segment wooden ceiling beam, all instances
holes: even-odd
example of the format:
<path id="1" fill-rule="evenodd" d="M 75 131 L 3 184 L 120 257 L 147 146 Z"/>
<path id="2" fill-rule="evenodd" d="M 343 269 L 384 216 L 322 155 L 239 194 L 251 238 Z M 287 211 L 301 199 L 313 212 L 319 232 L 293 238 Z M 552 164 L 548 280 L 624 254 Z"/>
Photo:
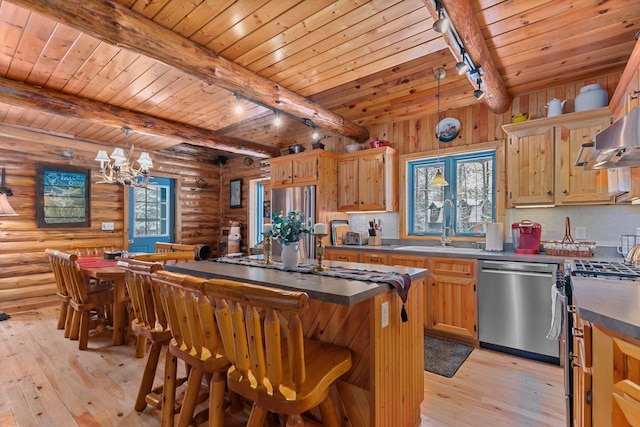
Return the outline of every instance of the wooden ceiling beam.
<path id="1" fill-rule="evenodd" d="M 507 111 L 511 104 L 511 100 L 497 66 L 490 52 L 478 23 L 475 18 L 474 13 L 469 0 L 440 0 L 449 18 L 473 63 L 483 69 L 482 79 L 485 95 L 482 100 L 487 106 L 490 111 L 496 114 L 501 114 Z M 460 49 L 453 37 L 447 33 L 443 35 L 446 42 L 451 52 L 457 61 L 461 61 Z M 423 0 L 426 7 L 435 20 L 438 18 L 434 0 Z M 476 89 L 477 82 L 467 73 L 467 77 Z"/>
<path id="2" fill-rule="evenodd" d="M 302 119 L 307 119 L 317 126 L 360 142 L 366 141 L 369 137 L 368 130 L 294 92 L 280 86 L 273 81 L 263 77 L 144 17 L 137 14 L 118 2 L 109 0 L 95 0 L 88 2 L 84 0 L 11 0 L 11 2 L 35 11 L 86 33 L 101 40 L 157 60 L 209 83 L 237 93 L 263 104 Z"/>
<path id="3" fill-rule="evenodd" d="M 34 109 L 70 118 L 86 119 L 99 124 L 117 127 L 127 127 L 137 132 L 176 140 L 179 143 L 186 142 L 192 144 L 243 155 L 247 155 L 264 158 L 280 156 L 279 148 L 264 145 L 249 141 L 220 135 L 210 131 L 192 126 L 160 119 L 154 117 L 64 93 L 33 86 L 0 77 L 0 102 L 30 109 Z"/>

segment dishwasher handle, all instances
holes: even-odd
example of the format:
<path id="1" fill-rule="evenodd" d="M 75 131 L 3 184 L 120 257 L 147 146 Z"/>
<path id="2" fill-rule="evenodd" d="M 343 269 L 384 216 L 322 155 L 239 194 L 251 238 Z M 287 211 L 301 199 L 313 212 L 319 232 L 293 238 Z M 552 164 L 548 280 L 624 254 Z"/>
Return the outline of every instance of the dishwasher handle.
<path id="1" fill-rule="evenodd" d="M 513 274 L 524 273 L 530 274 L 533 273 L 539 273 L 554 276 L 558 268 L 558 264 L 525 262 L 503 261 L 497 261 L 481 260 L 479 264 L 480 270 L 482 272 L 494 272 L 498 273 L 503 272 L 508 272 Z"/>
<path id="2" fill-rule="evenodd" d="M 492 269 L 482 268 L 481 272 L 484 273 L 498 274 L 509 275 L 516 275 L 532 277 L 538 277 L 553 278 L 555 273 L 551 272 L 539 272 L 516 270 Z"/>

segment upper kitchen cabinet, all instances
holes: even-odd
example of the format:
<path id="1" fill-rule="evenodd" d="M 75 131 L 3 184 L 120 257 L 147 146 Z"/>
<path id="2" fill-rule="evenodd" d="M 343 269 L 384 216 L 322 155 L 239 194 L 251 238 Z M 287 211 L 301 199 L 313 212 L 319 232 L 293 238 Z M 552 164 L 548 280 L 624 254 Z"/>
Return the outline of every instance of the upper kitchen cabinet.
<path id="1" fill-rule="evenodd" d="M 398 211 L 398 158 L 396 149 L 388 147 L 378 148 L 340 155 L 337 162 L 338 176 L 338 210 L 343 212 L 350 211 Z"/>
<path id="2" fill-rule="evenodd" d="M 335 169 L 335 155 L 331 153 L 320 150 L 314 150 L 312 151 L 272 158 L 269 161 L 271 168 L 271 184 L 272 188 L 278 188 L 307 185 L 314 185 L 318 183 L 325 174 L 334 173 Z"/>
<path id="3" fill-rule="evenodd" d="M 538 205 L 604 204 L 610 202 L 606 171 L 585 170 L 582 166 L 574 166 L 582 145 L 593 141 L 596 134 L 610 124 L 610 110 L 606 108 L 597 109 L 502 126 L 508 136 L 508 198 L 507 202 L 509 207 Z"/>

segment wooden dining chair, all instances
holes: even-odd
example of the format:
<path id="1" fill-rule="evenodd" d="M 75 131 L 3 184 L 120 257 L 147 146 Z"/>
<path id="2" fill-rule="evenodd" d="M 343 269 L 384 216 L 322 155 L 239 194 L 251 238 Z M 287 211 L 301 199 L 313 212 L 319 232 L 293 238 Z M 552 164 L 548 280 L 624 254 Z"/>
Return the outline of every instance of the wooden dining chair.
<path id="1" fill-rule="evenodd" d="M 141 254 L 135 255 L 135 259 L 148 262 L 155 262 L 160 263 L 163 265 L 191 261 L 195 261 L 195 253 L 187 251 L 188 252 L 160 252 L 148 254 Z"/>
<path id="2" fill-rule="evenodd" d="M 87 349 L 89 339 L 102 335 L 107 332 L 106 327 L 113 322 L 111 317 L 114 301 L 114 290 L 112 285 L 99 283 L 94 285 L 90 284 L 88 279 L 81 272 L 77 261 L 79 256 L 57 250 L 57 253 L 49 253 L 49 255 L 58 266 L 69 295 L 69 305 L 73 312 L 70 327 L 69 338 L 79 340 L 79 350 Z M 102 333 L 98 332 L 89 336 L 91 319 L 97 325 L 102 325 Z M 97 317 L 91 318 L 92 311 L 98 313 Z M 69 312 L 66 319 L 69 323 Z"/>
<path id="3" fill-rule="evenodd" d="M 173 243 L 165 242 L 155 242 L 154 246 L 155 248 L 155 252 L 158 253 L 168 252 L 172 252 L 172 247 Z"/>
<path id="4" fill-rule="evenodd" d="M 46 249 L 45 253 L 49 259 L 50 265 L 53 272 L 56 284 L 56 294 L 60 299 L 60 312 L 58 318 L 57 329 L 65 329 L 65 337 L 69 337 L 70 328 L 66 329 L 67 317 L 69 321 L 70 326 L 73 315 L 73 311 L 69 304 L 70 298 L 64 279 L 59 260 L 58 250 L 50 249 Z"/>
<path id="5" fill-rule="evenodd" d="M 247 427 L 262 427 L 269 412 L 288 416 L 287 426 L 304 426 L 301 414 L 315 407 L 319 407 L 323 425 L 333 427 L 340 425 L 337 413 L 329 392 L 330 386 L 351 367 L 351 355 L 348 349 L 324 342 L 304 338 L 301 318 L 308 307 L 308 294 L 301 292 L 294 292 L 218 279 L 212 279 L 203 284 L 204 293 L 215 305 L 215 315 L 225 353 L 232 365 L 228 372 L 227 381 L 229 390 L 253 402 Z"/>
<path id="6" fill-rule="evenodd" d="M 172 337 L 158 294 L 153 293 L 151 286 L 151 274 L 164 268 L 162 264 L 131 259 L 122 259 L 118 261 L 117 266 L 125 271 L 125 282 L 133 310 L 133 318 L 131 322 L 132 332 L 138 337 L 136 357 L 144 357 L 147 342 L 151 343 L 150 349 L 143 375 L 136 399 L 135 410 L 140 411 L 144 410 L 148 404 L 156 409 L 160 409 L 162 402 L 162 386 L 153 388 L 153 383 L 162 349 L 168 345 Z"/>
<path id="7" fill-rule="evenodd" d="M 166 358 L 165 377 L 162 410 L 162 426 L 174 426 L 174 415 L 172 409 L 175 405 L 177 360 L 181 359 L 191 368 L 188 375 L 187 385 L 178 420 L 178 426 L 186 427 L 194 417 L 194 411 L 197 404 L 204 400 L 200 392 L 202 378 L 206 375 L 209 385 L 209 403 L 208 408 L 209 426 L 224 426 L 224 408 L 226 372 L 230 365 L 221 348 L 211 302 L 202 292 L 202 285 L 205 279 L 163 271 L 158 271 L 152 275 L 152 284 L 154 292 L 159 294 L 173 337 L 169 345 L 169 353 Z"/>

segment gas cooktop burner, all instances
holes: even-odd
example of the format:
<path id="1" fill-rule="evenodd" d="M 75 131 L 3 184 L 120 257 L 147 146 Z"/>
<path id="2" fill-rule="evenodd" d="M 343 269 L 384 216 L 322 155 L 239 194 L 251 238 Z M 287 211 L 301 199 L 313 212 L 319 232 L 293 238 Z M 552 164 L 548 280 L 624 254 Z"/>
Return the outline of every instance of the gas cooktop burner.
<path id="1" fill-rule="evenodd" d="M 572 263 L 572 274 L 575 276 L 598 277 L 605 278 L 612 278 L 634 280 L 640 280 L 640 267 L 635 267 L 624 264 L 620 262 L 598 261 L 581 260 L 574 260 Z"/>

